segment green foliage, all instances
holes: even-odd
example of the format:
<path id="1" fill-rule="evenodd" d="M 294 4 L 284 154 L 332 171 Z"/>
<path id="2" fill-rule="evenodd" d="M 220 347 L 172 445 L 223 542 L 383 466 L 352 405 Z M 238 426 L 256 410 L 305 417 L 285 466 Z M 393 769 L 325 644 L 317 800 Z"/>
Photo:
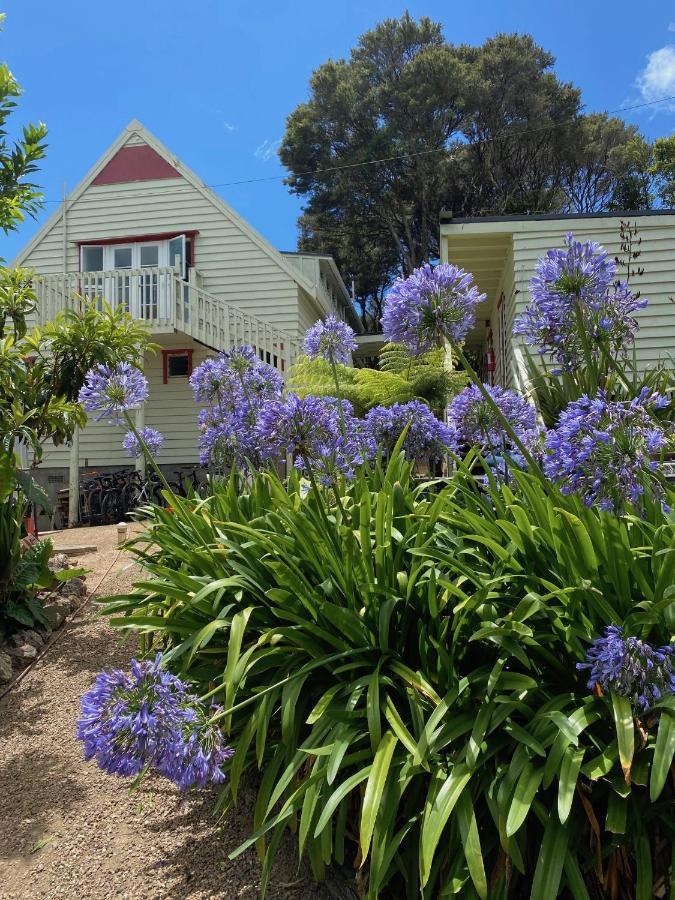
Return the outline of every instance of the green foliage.
<path id="1" fill-rule="evenodd" d="M 141 631 L 143 650 L 163 649 L 168 665 L 201 683 L 224 706 L 219 718 L 237 750 L 220 806 L 224 813 L 237 799 L 244 771 L 261 770 L 251 838 L 232 855 L 255 843 L 263 861 L 263 883 L 284 829 L 291 828 L 318 878 L 329 864 L 357 867 L 366 898 L 508 897 L 603 896 L 603 885 L 640 884 L 640 897 L 667 883 L 673 832 L 673 784 L 667 777 L 675 747 L 672 697 L 636 721 L 621 698 L 593 696 L 576 668 L 589 641 L 613 621 L 657 645 L 668 641 L 675 625 L 675 524 L 655 505 L 645 521 L 601 513 L 540 484 L 534 476 L 516 472 L 512 486 L 480 490 L 465 463 L 450 482 L 411 488 L 409 464 L 395 456 L 386 471 L 361 472 L 334 506 L 312 492 L 303 500 L 296 474 L 286 488 L 273 473 L 213 484 L 213 496 L 199 503 L 172 497 L 173 511 L 153 508 L 148 532 L 136 540 L 133 551 L 148 573 L 131 594 L 108 599 L 106 609 L 114 626 Z"/>
<path id="2" fill-rule="evenodd" d="M 390 406 L 394 403 L 404 403 L 414 399 L 423 399 L 438 415 L 443 411 L 449 399 L 466 385 L 466 376 L 463 372 L 449 371 L 446 367 L 443 351 L 432 350 L 413 358 L 401 345 L 387 344 L 380 354 L 379 369 L 355 368 L 339 365 L 337 369 L 341 396 L 353 404 L 356 414 L 361 416 L 376 405 Z M 290 370 L 287 385 L 288 389 L 300 395 L 335 396 L 336 391 L 335 379 L 330 364 L 321 359 L 311 360 L 302 355 Z"/>
<path id="3" fill-rule="evenodd" d="M 664 206 L 668 208 L 675 208 L 675 136 L 671 136 L 657 139 L 654 143 L 653 158 L 651 173 L 657 178 L 659 196 Z"/>
<path id="4" fill-rule="evenodd" d="M 299 224 L 301 249 L 332 253 L 348 284 L 353 280 L 363 321 L 369 328 L 379 323 L 384 292 L 395 276 L 439 256 L 439 213 L 445 208 L 457 216 L 542 213 L 569 210 L 588 212 L 611 208 L 642 208 L 652 202 L 649 147 L 635 127 L 603 114 L 583 115 L 580 89 L 556 76 L 553 56 L 526 34 L 498 34 L 479 46 L 455 45 L 445 39 L 441 24 L 423 16 L 416 20 L 407 13 L 383 21 L 361 36 L 347 59 L 327 60 L 311 74 L 308 100 L 299 104 L 288 118 L 279 154 L 289 172 L 288 185 L 304 202 Z"/>
<path id="5" fill-rule="evenodd" d="M 36 551 L 22 554 L 21 537 L 23 522 L 31 507 L 48 510 L 47 498 L 28 473 L 20 468 L 18 455 L 21 449 L 33 456 L 34 465 L 41 460 L 43 440 L 50 438 L 56 445 L 70 440 L 76 427 L 85 425 L 88 417 L 76 399 L 87 371 L 96 364 L 114 365 L 120 361 L 139 362 L 148 346 L 148 328 L 121 310 L 112 311 L 105 303 L 100 311 L 94 302 L 82 302 L 80 308 L 59 314 L 53 324 L 29 330 L 27 321 L 36 309 L 36 297 L 32 287 L 31 273 L 25 270 L 0 268 L 0 627 L 8 628 L 10 621 L 26 624 L 37 616 L 39 607 L 32 597 L 41 580 L 26 575 L 35 572 Z"/>
<path id="6" fill-rule="evenodd" d="M 42 206 L 42 196 L 36 185 L 27 179 L 37 171 L 37 163 L 44 157 L 46 149 L 46 128 L 45 124 L 28 125 L 23 128 L 21 137 L 13 143 L 8 142 L 7 122 L 10 116 L 15 112 L 21 89 L 7 65 L 3 63 L 0 67 L 0 227 L 6 233 L 16 228 L 25 218 L 26 214 L 34 216 Z M 3 13 L 0 17 L 0 28 L 5 18 Z"/>

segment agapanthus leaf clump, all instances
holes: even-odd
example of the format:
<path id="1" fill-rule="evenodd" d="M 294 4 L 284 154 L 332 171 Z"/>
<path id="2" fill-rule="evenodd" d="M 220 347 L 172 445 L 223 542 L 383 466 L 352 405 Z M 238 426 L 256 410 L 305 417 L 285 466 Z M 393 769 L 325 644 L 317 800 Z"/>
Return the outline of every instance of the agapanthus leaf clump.
<path id="1" fill-rule="evenodd" d="M 549 431 L 545 444 L 544 470 L 549 477 L 558 483 L 563 494 L 577 493 L 587 506 L 597 505 L 604 511 L 622 512 L 627 502 L 640 506 L 646 494 L 662 501 L 664 492 L 657 475 L 659 464 L 656 457 L 668 444 L 669 436 L 665 427 L 655 417 L 655 412 L 670 405 L 668 397 L 644 389 L 631 401 L 610 401 L 603 390 L 591 399 L 586 395 L 568 405 L 561 415 L 555 429 Z"/>
<path id="2" fill-rule="evenodd" d="M 429 407 L 421 401 L 411 401 L 406 403 L 396 403 L 388 407 L 378 406 L 369 411 L 365 420 L 364 431 L 369 437 L 369 448 L 379 449 L 387 455 L 391 454 L 405 427 L 409 426 L 401 448 L 407 457 L 412 460 L 438 460 L 456 449 L 456 432 L 451 424 L 447 425 L 437 419 Z"/>
<path id="3" fill-rule="evenodd" d="M 475 321 L 476 308 L 485 298 L 474 284 L 472 275 L 455 265 L 444 263 L 434 267 L 426 264 L 414 270 L 409 277 L 397 279 L 386 298 L 382 320 L 382 329 L 386 341 L 403 344 L 415 355 L 440 346 L 446 341 L 457 343 L 463 341 Z"/>
<path id="4" fill-rule="evenodd" d="M 515 450 L 513 438 L 508 432 L 498 413 L 500 411 L 519 439 L 528 449 L 533 448 L 540 438 L 541 430 L 538 425 L 536 408 L 524 396 L 499 386 L 483 385 L 491 400 L 488 400 L 477 385 L 470 385 L 454 397 L 448 407 L 448 420 L 456 430 L 456 439 L 460 445 L 475 446 L 494 452 L 503 452 Z"/>
<path id="5" fill-rule="evenodd" d="M 260 413 L 257 430 L 259 446 L 265 459 L 283 459 L 287 452 L 293 457 L 296 468 L 319 479 L 323 484 L 331 484 L 338 476 L 353 477 L 355 467 L 363 461 L 363 451 L 360 439 L 361 429 L 358 420 L 354 419 L 351 404 L 332 397 L 321 397 L 309 396 L 301 398 L 294 394 L 289 394 L 282 400 L 271 401 L 264 406 Z"/>
<path id="6" fill-rule="evenodd" d="M 253 348 L 242 346 L 208 359 L 195 369 L 190 379 L 196 401 L 207 405 L 198 415 L 201 434 L 199 444 L 201 465 L 219 470 L 234 466 L 245 468 L 248 464 L 258 465 L 262 459 L 257 438 L 257 423 L 260 412 L 266 403 L 281 398 L 284 379 L 273 367 L 261 361 Z"/>
<path id="7" fill-rule="evenodd" d="M 632 636 L 624 637 L 622 626 L 607 626 L 604 636 L 594 640 L 587 652 L 585 662 L 576 664 L 579 670 L 589 670 L 588 690 L 595 690 L 597 685 L 605 692 L 612 692 L 628 698 L 636 709 L 646 713 L 660 699 L 675 693 L 675 643 L 656 648 L 647 642 Z"/>
<path id="8" fill-rule="evenodd" d="M 140 406 L 148 398 L 148 386 L 146 378 L 140 370 L 129 363 L 119 363 L 114 368 L 98 364 L 85 375 L 85 382 L 79 392 L 78 400 L 87 412 L 97 412 L 96 421 L 107 419 L 119 425 L 123 420 L 124 414 Z"/>
<path id="9" fill-rule="evenodd" d="M 139 434 L 149 453 L 154 457 L 160 453 L 164 439 L 163 434 L 157 430 L 147 426 L 139 428 Z M 137 435 L 133 430 L 129 430 L 124 437 L 122 445 L 127 455 L 133 458 L 137 458 L 143 455 L 143 447 Z"/>
<path id="10" fill-rule="evenodd" d="M 209 722 L 208 712 L 198 697 L 190 692 L 187 685 L 176 676 L 160 667 L 161 653 L 152 661 L 132 660 L 130 674 L 117 669 L 100 672 L 92 689 L 83 695 L 81 702 L 81 716 L 77 724 L 77 737 L 82 742 L 86 760 L 94 759 L 106 773 L 129 777 L 153 769 L 170 779 L 182 789 L 225 781 L 222 765 L 233 755 L 233 751 L 225 745 L 221 731 Z"/>
<path id="11" fill-rule="evenodd" d="M 303 347 L 304 353 L 311 359 L 321 358 L 333 364 L 337 363 L 346 364 L 350 361 L 351 354 L 357 347 L 353 329 L 346 323 L 338 319 L 335 315 L 331 314 L 324 321 L 320 320 L 307 330 L 304 340 Z"/>
<path id="12" fill-rule="evenodd" d="M 578 242 L 570 232 L 565 239 L 565 249 L 551 249 L 537 261 L 534 275 L 530 283 L 531 300 L 525 311 L 516 320 L 514 332 L 523 335 L 528 344 L 537 346 L 541 355 L 548 355 L 559 367 L 555 372 L 572 371 L 587 362 L 589 356 L 595 360 L 603 350 L 615 356 L 625 354 L 632 344 L 639 326 L 634 314 L 649 302 L 631 292 L 626 282 L 617 278 L 616 263 L 597 242 Z"/>

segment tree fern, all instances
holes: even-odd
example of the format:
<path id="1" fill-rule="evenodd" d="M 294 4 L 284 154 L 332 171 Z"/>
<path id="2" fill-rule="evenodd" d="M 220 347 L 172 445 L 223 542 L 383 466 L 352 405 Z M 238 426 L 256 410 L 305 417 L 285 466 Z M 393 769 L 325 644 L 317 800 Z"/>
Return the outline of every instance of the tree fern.
<path id="1" fill-rule="evenodd" d="M 437 349 L 412 358 L 402 345 L 388 344 L 381 351 L 378 369 L 358 369 L 340 365 L 337 367 L 341 396 L 352 403 L 357 415 L 361 415 L 376 405 L 390 406 L 394 403 L 407 402 L 415 398 L 424 400 L 437 412 L 441 412 L 450 398 L 467 384 L 464 372 L 446 370 L 444 352 Z M 310 360 L 302 355 L 290 370 L 287 383 L 288 389 L 300 395 L 334 396 L 336 392 L 334 377 L 330 365 L 322 359 Z"/>

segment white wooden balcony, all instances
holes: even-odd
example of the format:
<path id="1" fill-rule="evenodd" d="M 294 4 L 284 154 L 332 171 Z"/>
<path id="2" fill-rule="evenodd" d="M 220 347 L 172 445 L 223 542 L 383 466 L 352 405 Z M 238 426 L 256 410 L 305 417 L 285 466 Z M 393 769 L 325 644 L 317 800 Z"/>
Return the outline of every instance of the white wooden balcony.
<path id="1" fill-rule="evenodd" d="M 205 291 L 198 283 L 196 270 L 189 268 L 187 280 L 182 278 L 178 269 L 171 267 L 145 267 L 137 269 L 120 269 L 97 272 L 75 272 L 33 276 L 33 283 L 38 299 L 39 322 L 43 324 L 54 319 L 58 312 L 67 308 L 77 309 L 85 300 L 108 303 L 114 308 L 122 307 L 135 318 L 145 321 L 155 334 L 179 331 L 216 350 L 227 350 L 234 346 L 251 345 L 257 352 L 260 359 L 285 373 L 293 362 L 299 350 L 298 340 L 269 323 Z"/>

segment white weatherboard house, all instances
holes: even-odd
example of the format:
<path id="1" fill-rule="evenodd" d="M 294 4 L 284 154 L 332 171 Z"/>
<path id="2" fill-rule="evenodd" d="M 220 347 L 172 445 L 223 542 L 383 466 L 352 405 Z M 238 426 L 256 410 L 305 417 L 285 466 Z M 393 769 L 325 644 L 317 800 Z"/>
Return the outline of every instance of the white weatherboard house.
<path id="1" fill-rule="evenodd" d="M 197 412 L 187 380 L 193 368 L 211 354 L 243 343 L 253 345 L 261 358 L 285 373 L 294 360 L 304 330 L 331 311 L 361 330 L 346 288 L 330 256 L 278 252 L 137 121 L 132 121 L 13 262 L 35 271 L 39 322 L 50 321 L 59 309 L 78 304 L 77 297 L 103 297 L 114 306 L 120 305 L 149 324 L 157 351 L 146 356 L 144 368 L 150 387 L 149 399 L 137 420 L 163 431 L 165 441 L 160 461 L 167 466 L 197 462 Z M 129 464 L 121 446 L 124 430 L 92 420 L 79 436 L 79 463 L 82 470 L 113 468 Z M 68 481 L 69 465 L 74 470 L 71 449 L 46 444 L 39 478 L 48 483 L 53 494 Z"/>
<path id="2" fill-rule="evenodd" d="M 482 360 L 483 376 L 497 384 L 527 388 L 522 351 L 522 338 L 513 334 L 514 319 L 529 302 L 529 283 L 534 273 L 536 262 L 548 249 L 562 247 L 566 233 L 573 232 L 576 239 L 597 241 L 613 256 L 626 257 L 620 246 L 619 228 L 622 220 L 638 228 L 640 257 L 635 263 L 645 270 L 643 275 L 631 279 L 631 286 L 649 300 L 649 305 L 637 314 L 640 326 L 636 342 L 637 360 L 643 366 L 670 360 L 675 354 L 675 219 L 675 211 L 658 210 L 649 212 L 564 215 L 536 215 L 505 217 L 454 218 L 448 213 L 441 214 L 440 237 L 442 261 L 454 263 L 473 273 L 479 287 L 488 297 L 478 311 L 476 327 L 466 340 Z"/>

